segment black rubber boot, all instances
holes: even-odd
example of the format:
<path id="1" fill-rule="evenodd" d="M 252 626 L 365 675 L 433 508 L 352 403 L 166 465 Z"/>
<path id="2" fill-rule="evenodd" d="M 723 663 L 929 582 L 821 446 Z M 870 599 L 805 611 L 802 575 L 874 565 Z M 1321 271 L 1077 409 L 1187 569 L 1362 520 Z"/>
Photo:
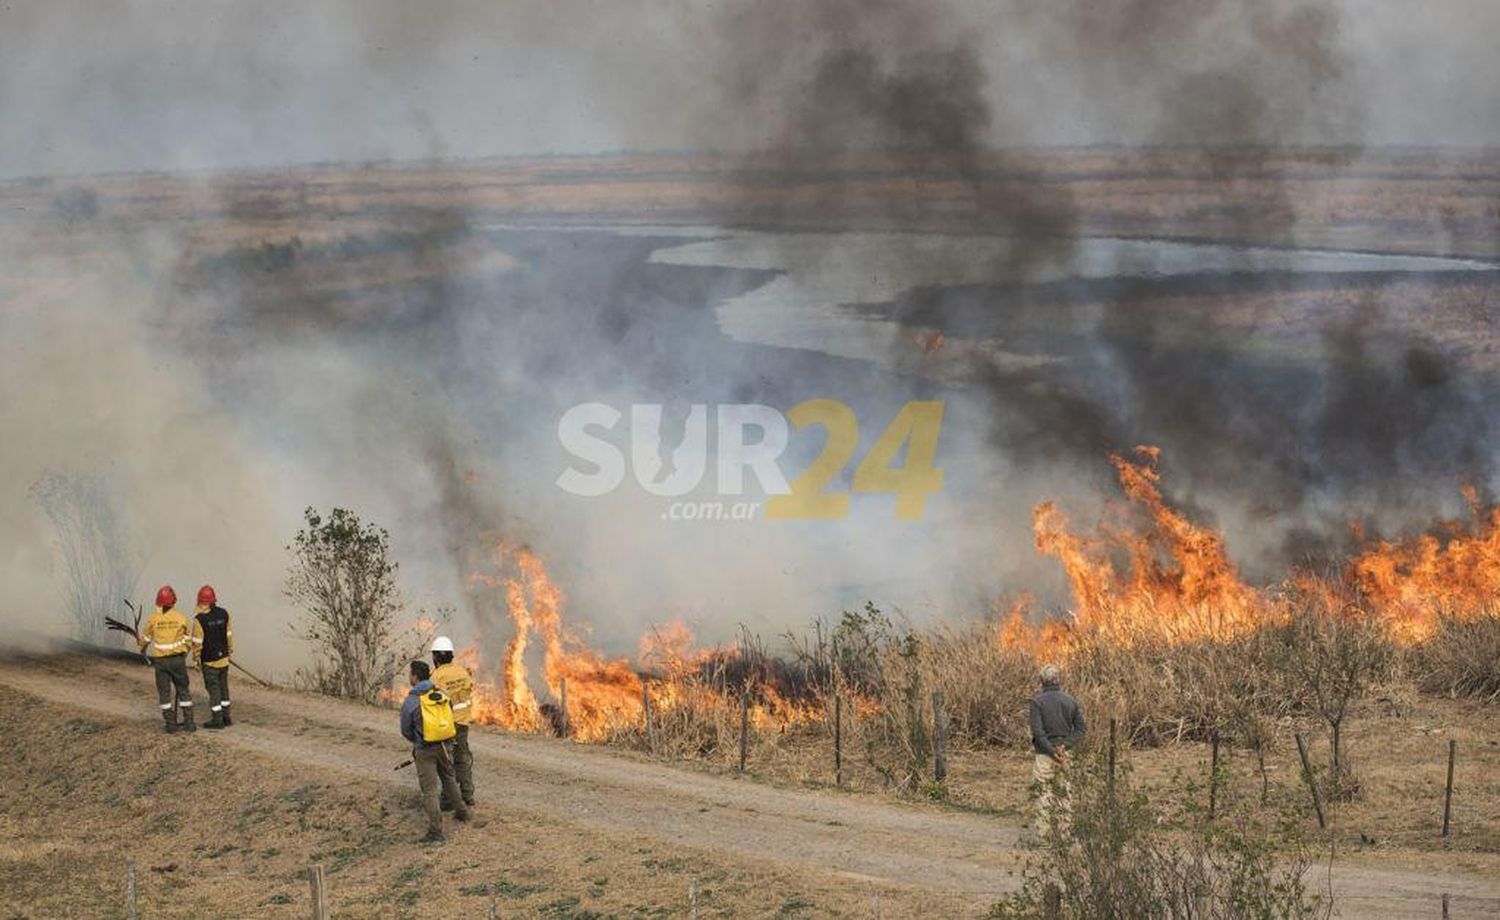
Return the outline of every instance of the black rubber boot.
<path id="1" fill-rule="evenodd" d="M 227 727 L 231 725 L 232 721 L 229 707 L 226 702 L 221 711 L 222 726 Z"/>
<path id="2" fill-rule="evenodd" d="M 211 730 L 219 730 L 223 728 L 225 724 L 221 712 L 214 712 L 211 716 L 210 720 L 205 724 L 205 728 Z"/>
<path id="3" fill-rule="evenodd" d="M 163 729 L 165 734 L 173 734 L 177 732 L 177 726 L 175 721 L 175 717 L 171 710 L 164 710 L 163 715 L 164 725 Z"/>
<path id="4" fill-rule="evenodd" d="M 183 715 L 183 720 L 182 729 L 187 732 L 195 732 L 196 728 L 193 711 L 193 707 L 185 707 L 182 709 Z"/>

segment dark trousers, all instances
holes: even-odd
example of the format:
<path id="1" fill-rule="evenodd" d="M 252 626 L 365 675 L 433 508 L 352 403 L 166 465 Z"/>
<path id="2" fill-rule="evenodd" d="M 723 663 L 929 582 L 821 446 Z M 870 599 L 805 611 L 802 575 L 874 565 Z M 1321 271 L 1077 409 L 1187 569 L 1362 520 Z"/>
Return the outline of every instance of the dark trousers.
<path id="1" fill-rule="evenodd" d="M 229 705 L 229 670 L 227 666 L 221 668 L 204 665 L 201 670 L 204 686 L 209 699 L 211 714 L 220 715 Z"/>
<path id="2" fill-rule="evenodd" d="M 441 817 L 440 794 L 456 801 L 460 795 L 455 780 L 452 757 L 452 741 L 430 744 L 418 743 L 413 750 L 413 759 L 417 773 L 422 803 L 430 833 L 441 833 Z M 455 806 L 455 812 L 458 817 L 467 819 L 467 807 L 458 802 Z"/>
<path id="3" fill-rule="evenodd" d="M 468 805 L 474 805 L 473 760 L 468 738 L 469 725 L 456 725 L 457 735 L 451 742 L 453 755 L 452 759 L 456 783 L 459 789 L 463 802 Z M 444 810 L 454 808 L 454 802 L 445 792 L 441 798 L 441 804 Z"/>
<path id="4" fill-rule="evenodd" d="M 159 707 L 165 719 L 175 721 L 173 713 L 173 694 L 175 689 L 176 706 L 190 711 L 192 706 L 186 661 L 186 653 L 152 659 L 158 696 Z"/>

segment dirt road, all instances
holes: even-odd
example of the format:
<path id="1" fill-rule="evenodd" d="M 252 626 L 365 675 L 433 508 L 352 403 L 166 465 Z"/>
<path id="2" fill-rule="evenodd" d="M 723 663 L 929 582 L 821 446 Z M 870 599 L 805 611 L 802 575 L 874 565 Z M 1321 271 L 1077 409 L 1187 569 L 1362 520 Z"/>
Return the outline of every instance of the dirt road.
<path id="1" fill-rule="evenodd" d="M 781 787 L 660 764 L 626 753 L 543 738 L 478 731 L 472 736 L 481 804 L 490 814 L 519 811 L 586 828 L 687 845 L 707 852 L 833 874 L 860 884 L 939 892 L 979 909 L 1019 883 L 1023 854 L 1014 848 L 1019 828 L 1003 819 L 871 796 Z M 299 693 L 259 688 L 242 679 L 235 688 L 236 727 L 213 736 L 215 743 L 252 750 L 262 755 L 404 786 L 413 782 L 410 772 L 391 770 L 405 755 L 392 712 Z M 1441 894 L 1450 893 L 1455 917 L 1500 916 L 1500 879 L 1437 875 L 1363 866 L 1335 866 L 1331 880 L 1344 917 L 1436 917 Z M 146 722 L 155 718 L 154 695 L 148 670 L 119 663 L 86 663 L 80 676 L 77 659 L 68 659 L 66 676 L 55 661 L 0 664 L 0 684 L 48 698 L 65 685 L 72 704 L 113 717 Z"/>

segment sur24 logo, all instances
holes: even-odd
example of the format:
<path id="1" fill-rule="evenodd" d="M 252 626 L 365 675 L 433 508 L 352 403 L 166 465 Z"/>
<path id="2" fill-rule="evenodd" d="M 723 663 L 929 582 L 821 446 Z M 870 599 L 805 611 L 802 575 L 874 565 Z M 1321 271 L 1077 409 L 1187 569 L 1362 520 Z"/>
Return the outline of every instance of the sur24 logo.
<path id="1" fill-rule="evenodd" d="M 785 413 L 761 404 L 717 404 L 714 461 L 718 495 L 744 495 L 747 470 L 767 495 L 765 519 L 841 519 L 849 513 L 850 492 L 824 490 L 853 460 L 859 445 L 859 424 L 855 412 L 840 401 L 820 398 L 804 401 Z M 928 495 L 942 490 L 944 472 L 934 466 L 944 408 L 942 401 L 910 401 L 903 406 L 855 468 L 850 483 L 853 492 L 896 494 L 896 518 L 911 521 L 923 518 Z M 630 465 L 640 486 L 650 494 L 667 497 L 684 496 L 701 485 L 709 466 L 708 404 L 691 405 L 680 444 L 672 451 L 670 472 L 662 459 L 662 403 L 629 406 Z M 628 466 L 625 453 L 607 438 L 616 431 L 626 413 L 605 403 L 583 403 L 570 408 L 558 421 L 558 439 L 573 460 L 556 479 L 558 486 L 572 494 L 594 498 L 611 492 L 623 484 Z M 816 427 L 826 432 L 822 450 L 804 469 L 787 478 L 780 463 L 793 431 Z"/>

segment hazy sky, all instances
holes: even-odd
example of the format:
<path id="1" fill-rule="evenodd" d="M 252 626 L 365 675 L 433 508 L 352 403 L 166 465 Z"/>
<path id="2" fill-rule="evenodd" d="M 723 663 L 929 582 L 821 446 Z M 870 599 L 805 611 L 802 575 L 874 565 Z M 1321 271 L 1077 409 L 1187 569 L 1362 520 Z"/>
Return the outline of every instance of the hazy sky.
<path id="1" fill-rule="evenodd" d="M 101 3 L 88 0 L 0 2 L 0 176 L 147 169 L 178 169 L 380 158 L 460 157 L 537 152 L 760 146 L 762 112 L 724 104 L 725 69 L 752 67 L 759 49 L 746 56 L 740 37 L 748 30 L 791 49 L 836 46 L 843 32 L 868 26 L 806 15 L 809 4 L 602 0 L 423 2 L 392 0 Z M 893 0 L 865 0 L 871 22 L 900 5 L 935 23 L 929 41 L 967 41 L 979 58 L 996 116 L 994 144 L 1125 143 L 1163 139 L 1153 129 L 1173 100 L 1154 83 L 1156 61 L 1181 76 L 1255 66 L 1264 51 L 1234 57 L 1249 14 L 1225 13 L 1183 26 L 1205 7 L 1309 8 L 1331 14 L 1328 39 L 1341 91 L 1361 94 L 1359 120 L 1273 138 L 1279 141 L 1476 146 L 1500 144 L 1499 2 L 1489 0 L 1140 0 L 1058 1 L 976 0 L 896 4 Z M 766 55 L 767 107 L 798 92 L 794 77 L 774 82 L 791 60 L 779 49 Z M 1301 20 L 1291 16 L 1258 41 L 1293 49 L 1308 38 Z M 1261 78 L 1257 89 L 1295 95 L 1316 68 Z M 1216 104 L 1196 89 L 1181 104 L 1197 108 Z M 1081 33 L 1110 19 L 1103 36 Z"/>

